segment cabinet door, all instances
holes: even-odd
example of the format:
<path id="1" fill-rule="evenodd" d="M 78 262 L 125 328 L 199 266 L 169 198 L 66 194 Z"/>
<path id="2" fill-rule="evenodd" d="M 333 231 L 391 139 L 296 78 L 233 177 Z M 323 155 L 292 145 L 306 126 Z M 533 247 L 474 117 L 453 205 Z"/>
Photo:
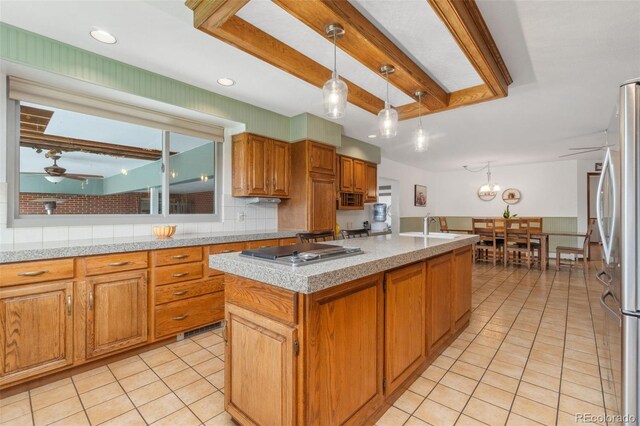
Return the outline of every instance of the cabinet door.
<path id="1" fill-rule="evenodd" d="M 333 176 L 336 174 L 336 160 L 335 147 L 313 142 L 309 142 L 309 172 L 327 174 Z"/>
<path id="2" fill-rule="evenodd" d="M 334 230 L 335 226 L 335 221 L 336 209 L 335 204 L 334 179 L 330 177 L 320 176 L 311 176 L 309 183 L 310 186 L 309 191 L 309 205 L 308 210 L 309 218 L 308 231 Z"/>
<path id="3" fill-rule="evenodd" d="M 427 284 L 426 289 L 427 295 L 426 299 L 427 303 L 427 353 L 429 354 L 438 349 L 441 344 L 449 337 L 452 331 L 451 311 L 452 299 L 451 289 L 452 269 L 452 256 L 450 253 L 427 260 Z"/>
<path id="4" fill-rule="evenodd" d="M 291 157 L 290 144 L 285 142 L 277 141 L 272 141 L 271 156 L 270 166 L 272 175 L 271 190 L 271 195 L 278 197 L 285 197 L 289 196 L 289 184 L 291 173 L 290 169 Z"/>
<path id="5" fill-rule="evenodd" d="M 424 361 L 426 357 L 425 333 L 425 262 L 420 262 L 385 274 L 385 360 L 386 396 L 396 390 Z"/>
<path id="6" fill-rule="evenodd" d="M 249 183 L 248 179 L 249 175 L 249 160 L 248 156 L 249 152 L 247 135 L 235 135 L 232 140 L 232 196 L 241 196 L 247 194 L 249 187 Z"/>
<path id="7" fill-rule="evenodd" d="M 310 295 L 308 317 L 308 327 L 305 331 L 308 376 L 306 388 L 308 392 L 307 424 L 319 425 L 368 424 L 364 421 L 371 415 L 371 410 L 381 406 L 383 399 L 383 376 L 384 304 L 382 288 L 382 273 L 351 282 L 344 286 L 335 287 Z"/>
<path id="8" fill-rule="evenodd" d="M 247 195 L 263 196 L 269 194 L 271 181 L 271 174 L 269 171 L 269 162 L 271 143 L 268 139 L 250 134 L 249 139 L 249 160 L 248 164 L 249 168 L 248 173 L 249 178 L 248 181 L 249 186 Z"/>
<path id="9" fill-rule="evenodd" d="M 87 358 L 94 357 L 142 343 L 147 342 L 147 274 L 143 271 L 106 275 L 88 279 L 86 283 L 87 287 Z"/>
<path id="10" fill-rule="evenodd" d="M 366 184 L 365 171 L 365 164 L 363 161 L 353 159 L 353 192 L 360 193 L 364 193 Z"/>
<path id="11" fill-rule="evenodd" d="M 346 157 L 340 157 L 340 191 L 347 192 L 354 192 L 354 163 L 353 159 Z"/>
<path id="12" fill-rule="evenodd" d="M 3 289 L 0 296 L 0 385 L 69 365 L 73 362 L 73 324 L 72 315 L 73 303 L 72 298 L 73 282 L 59 282 L 25 286 L 8 289 Z"/>
<path id="13" fill-rule="evenodd" d="M 466 324 L 470 316 L 472 305 L 472 268 L 473 258 L 471 246 L 454 251 L 454 265 L 452 319 L 454 328 L 457 330 Z"/>
<path id="14" fill-rule="evenodd" d="M 366 163 L 365 168 L 366 183 L 365 194 L 365 202 L 377 202 L 378 200 L 377 165 L 373 163 Z"/>
<path id="15" fill-rule="evenodd" d="M 250 424 L 267 426 L 292 425 L 295 421 L 295 380 L 296 369 L 294 344 L 297 344 L 296 329 L 240 307 L 233 304 L 227 304 L 227 339 L 225 357 L 225 408 L 241 424 Z M 247 391 L 250 382 L 250 389 L 263 390 L 258 394 Z"/>

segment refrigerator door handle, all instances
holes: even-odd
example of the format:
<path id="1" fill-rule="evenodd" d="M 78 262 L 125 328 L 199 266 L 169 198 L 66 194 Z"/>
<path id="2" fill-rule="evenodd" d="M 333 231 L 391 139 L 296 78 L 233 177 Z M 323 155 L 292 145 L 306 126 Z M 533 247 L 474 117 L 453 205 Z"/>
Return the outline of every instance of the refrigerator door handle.
<path id="1" fill-rule="evenodd" d="M 614 234 L 614 223 L 612 223 L 611 229 L 608 229 L 609 233 L 605 233 L 604 225 L 603 210 L 604 210 L 602 193 L 605 179 L 608 174 L 610 180 L 612 200 L 609 200 L 613 210 L 611 213 L 611 220 L 614 221 L 616 216 L 616 195 L 616 185 L 612 163 L 610 148 L 608 148 L 606 152 L 600 177 L 596 197 L 596 215 L 598 227 L 602 241 L 604 254 L 606 263 L 610 263 L 612 245 L 613 243 L 612 239 Z"/>
<path id="2" fill-rule="evenodd" d="M 600 303 L 605 312 L 610 315 L 612 319 L 616 320 L 620 325 L 621 323 L 621 316 L 620 316 L 612 309 L 608 306 L 606 302 L 606 298 L 610 296 L 613 296 L 613 292 L 608 288 L 606 288 L 604 292 L 602 294 L 600 298 Z"/>

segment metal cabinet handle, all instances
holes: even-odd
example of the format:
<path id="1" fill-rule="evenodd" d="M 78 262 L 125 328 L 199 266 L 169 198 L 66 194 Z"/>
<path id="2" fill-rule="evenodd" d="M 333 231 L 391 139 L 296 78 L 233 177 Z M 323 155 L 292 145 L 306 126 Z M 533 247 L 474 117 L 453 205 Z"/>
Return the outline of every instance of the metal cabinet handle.
<path id="1" fill-rule="evenodd" d="M 263 245 L 258 248 L 266 248 L 271 246 L 268 245 Z"/>
<path id="2" fill-rule="evenodd" d="M 179 321 L 186 319 L 189 315 L 188 314 L 184 314 L 179 316 L 173 317 L 171 318 L 172 320 Z"/>
<path id="3" fill-rule="evenodd" d="M 224 341 L 227 342 L 227 322 L 225 321 L 223 321 L 222 326 L 222 336 Z"/>
<path id="4" fill-rule="evenodd" d="M 39 270 L 41 271 L 37 271 L 25 272 L 17 273 L 17 276 L 28 277 L 34 277 L 42 275 L 49 272 L 48 270 Z"/>
<path id="5" fill-rule="evenodd" d="M 277 184 L 277 180 L 275 176 L 273 179 L 273 188 L 275 189 Z"/>
<path id="6" fill-rule="evenodd" d="M 601 271 L 596 275 L 596 277 L 604 286 L 608 286 L 610 285 L 612 281 L 612 278 L 605 270 Z M 601 278 L 606 275 L 606 279 Z"/>
<path id="7" fill-rule="evenodd" d="M 67 315 L 69 315 L 69 317 L 72 313 L 72 297 L 71 295 L 67 295 L 66 300 L 66 305 Z"/>
<path id="8" fill-rule="evenodd" d="M 174 259 L 183 259 L 189 257 L 189 255 L 187 254 L 183 254 L 179 255 L 175 255 L 171 257 Z"/>
<path id="9" fill-rule="evenodd" d="M 89 300 L 88 302 L 89 306 L 89 310 L 93 310 L 94 304 L 94 294 L 93 290 L 90 290 L 89 293 Z"/>
<path id="10" fill-rule="evenodd" d="M 607 288 L 602 294 L 600 298 L 600 303 L 603 308 L 611 317 L 613 319 L 619 322 L 620 324 L 621 320 L 621 317 L 613 310 L 606 304 L 606 298 L 610 296 L 613 296 L 613 292 L 609 289 Z"/>
<path id="11" fill-rule="evenodd" d="M 122 261 L 118 262 L 113 262 L 108 264 L 108 266 L 116 267 L 128 265 L 131 262 L 127 261 Z"/>
<path id="12" fill-rule="evenodd" d="M 172 274 L 172 276 L 177 278 L 182 277 L 189 275 L 189 272 L 185 272 L 181 273 L 178 273 Z"/>
<path id="13" fill-rule="evenodd" d="M 186 290 L 181 291 L 173 292 L 172 295 L 177 296 L 179 296 L 187 294 L 189 292 Z"/>
<path id="14" fill-rule="evenodd" d="M 225 253 L 229 253 L 233 252 L 233 250 L 227 249 L 228 250 L 224 250 L 222 251 L 223 255 Z"/>

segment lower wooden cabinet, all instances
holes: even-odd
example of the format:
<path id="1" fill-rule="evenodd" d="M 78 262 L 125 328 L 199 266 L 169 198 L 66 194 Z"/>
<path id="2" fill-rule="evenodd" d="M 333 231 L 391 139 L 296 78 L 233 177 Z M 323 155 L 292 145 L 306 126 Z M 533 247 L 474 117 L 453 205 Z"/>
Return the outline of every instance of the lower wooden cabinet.
<path id="1" fill-rule="evenodd" d="M 449 253 L 427 260 L 426 298 L 427 304 L 426 308 L 427 322 L 427 353 L 429 354 L 441 347 L 452 333 L 452 318 L 451 314 L 452 298 L 451 277 L 452 279 L 452 254 Z"/>
<path id="2" fill-rule="evenodd" d="M 155 337 L 160 338 L 174 335 L 222 320 L 224 317 L 224 294 L 221 290 L 217 292 L 155 306 Z"/>
<path id="3" fill-rule="evenodd" d="M 296 376 L 295 348 L 297 344 L 297 332 L 295 328 L 230 303 L 227 307 L 227 342 L 225 358 L 225 403 L 227 411 L 237 420 L 244 424 L 283 426 L 295 424 Z M 246 391 L 248 386 L 263 390 L 258 398 L 251 392 Z"/>
<path id="4" fill-rule="evenodd" d="M 72 364 L 73 358 L 73 281 L 47 283 L 4 289 L 0 292 L 0 357 L 0 385 L 19 380 Z"/>
<path id="5" fill-rule="evenodd" d="M 147 342 L 147 271 L 138 271 L 125 273 L 111 274 L 86 279 L 87 292 L 86 356 L 89 358 L 120 350 L 143 343 Z"/>
<path id="6" fill-rule="evenodd" d="M 456 331 L 467 324 L 470 318 L 472 306 L 472 273 L 473 257 L 472 248 L 469 246 L 454 251 L 453 256 L 453 274 L 452 283 L 453 291 L 452 316 L 453 326 Z"/>
<path id="7" fill-rule="evenodd" d="M 425 262 L 420 262 L 393 271 L 385 274 L 385 379 L 386 385 L 385 394 L 389 394 L 395 391 L 426 358 L 425 331 Z"/>

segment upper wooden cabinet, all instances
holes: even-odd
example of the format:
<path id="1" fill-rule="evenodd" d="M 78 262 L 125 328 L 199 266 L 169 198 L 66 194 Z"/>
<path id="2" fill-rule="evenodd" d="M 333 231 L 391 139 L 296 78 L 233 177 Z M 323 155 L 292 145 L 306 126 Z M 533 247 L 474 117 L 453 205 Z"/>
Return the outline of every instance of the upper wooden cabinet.
<path id="1" fill-rule="evenodd" d="M 339 178 L 340 176 L 339 185 L 339 190 L 345 192 L 354 192 L 354 160 L 351 158 L 342 156 L 338 156 L 339 160 Z"/>
<path id="2" fill-rule="evenodd" d="M 365 163 L 364 161 L 353 159 L 353 191 L 357 193 L 364 193 L 365 191 L 366 180 L 365 173 Z"/>
<path id="3" fill-rule="evenodd" d="M 232 144 L 232 196 L 288 197 L 291 175 L 291 157 L 290 144 L 247 133 L 243 133 L 233 137 Z"/>
<path id="4" fill-rule="evenodd" d="M 68 281 L 29 285 L 3 289 L 0 298 L 0 311 L 2 316 L 0 320 L 0 385 L 19 380 L 38 374 L 70 365 L 73 361 L 73 283 Z"/>
<path id="5" fill-rule="evenodd" d="M 110 274 L 87 279 L 87 359 L 147 342 L 147 271 L 135 271 L 116 274 Z"/>
<path id="6" fill-rule="evenodd" d="M 332 230 L 335 226 L 336 198 L 336 158 L 335 147 L 311 141 L 302 141 L 291 145 L 292 152 L 291 159 L 296 166 L 292 171 L 292 177 L 290 197 L 279 205 L 278 212 L 278 228 L 312 231 Z"/>
<path id="7" fill-rule="evenodd" d="M 365 165 L 365 203 L 374 203 L 378 201 L 378 193 L 377 170 L 377 164 L 366 162 Z"/>

